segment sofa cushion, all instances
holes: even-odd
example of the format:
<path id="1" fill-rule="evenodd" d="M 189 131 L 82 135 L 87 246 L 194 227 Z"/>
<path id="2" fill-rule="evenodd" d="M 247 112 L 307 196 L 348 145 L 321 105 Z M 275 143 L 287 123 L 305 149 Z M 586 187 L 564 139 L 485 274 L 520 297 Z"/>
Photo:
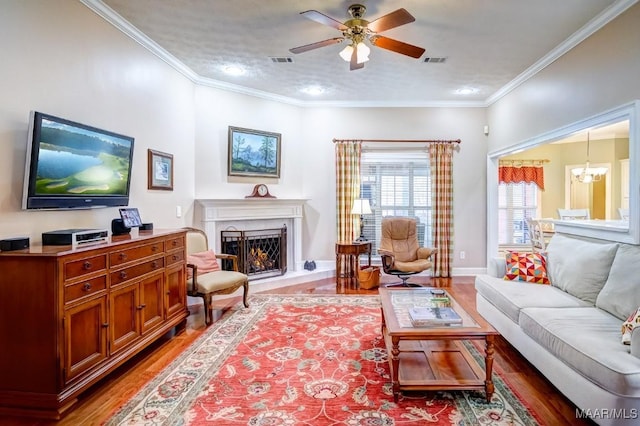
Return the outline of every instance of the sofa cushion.
<path id="1" fill-rule="evenodd" d="M 569 307 L 590 306 L 590 304 L 574 297 L 559 289 L 551 286 L 533 284 L 522 282 L 509 282 L 502 279 L 486 275 L 477 275 L 475 281 L 476 291 L 513 321 L 518 323 L 521 309 L 527 307 Z"/>
<path id="2" fill-rule="evenodd" d="M 640 246 L 622 244 L 618 249 L 615 256 L 606 282 L 596 300 L 596 306 L 610 313 L 620 319 L 625 320 L 640 304 Z"/>
<path id="3" fill-rule="evenodd" d="M 581 307 L 579 308 L 523 308 L 520 317 L 520 326 L 525 333 L 550 352 L 582 375 L 598 385 L 618 395 L 640 397 L 640 361 L 629 353 L 629 346 L 620 344 L 620 321 L 609 313 L 594 307 Z"/>
<path id="4" fill-rule="evenodd" d="M 549 280 L 547 276 L 546 259 L 544 255 L 540 253 L 536 253 L 526 252 L 522 253 L 518 252 L 507 252 L 505 257 L 506 261 L 506 272 L 504 276 L 504 280 L 515 281 L 521 281 L 539 284 L 549 284 Z"/>
<path id="5" fill-rule="evenodd" d="M 599 293 L 606 281 L 618 246 L 618 243 L 601 243 L 570 237 L 560 234 L 555 234 L 548 245 L 547 258 L 548 272 L 551 284 L 589 303 L 594 304 Z"/>

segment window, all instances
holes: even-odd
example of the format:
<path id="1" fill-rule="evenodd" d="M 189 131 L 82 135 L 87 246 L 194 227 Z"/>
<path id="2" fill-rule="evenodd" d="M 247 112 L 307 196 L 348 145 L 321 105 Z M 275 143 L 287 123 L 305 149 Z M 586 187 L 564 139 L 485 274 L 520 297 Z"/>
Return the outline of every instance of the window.
<path id="1" fill-rule="evenodd" d="M 430 246 L 432 221 L 431 214 L 431 181 L 428 154 L 423 150 L 408 149 L 404 151 L 400 150 L 377 150 L 368 148 L 362 152 L 361 165 L 361 197 L 369 199 L 372 211 L 371 215 L 363 216 L 364 222 L 364 235 L 372 244 L 372 253 L 377 254 L 382 218 L 386 216 L 403 216 L 416 217 L 418 221 L 418 238 L 421 246 Z"/>
<path id="2" fill-rule="evenodd" d="M 535 183 L 522 183 L 499 184 L 498 193 L 498 213 L 499 245 L 503 246 L 524 245 L 530 243 L 526 219 L 539 217 L 540 205 L 540 191 Z"/>

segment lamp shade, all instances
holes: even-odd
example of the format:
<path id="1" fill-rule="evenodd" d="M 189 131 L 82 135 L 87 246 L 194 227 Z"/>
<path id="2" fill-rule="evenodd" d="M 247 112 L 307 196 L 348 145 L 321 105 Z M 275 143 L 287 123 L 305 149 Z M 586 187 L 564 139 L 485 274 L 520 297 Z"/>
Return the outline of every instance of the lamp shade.
<path id="1" fill-rule="evenodd" d="M 355 199 L 352 207 L 351 214 L 357 215 L 370 214 L 372 213 L 369 201 L 368 199 Z"/>
<path id="2" fill-rule="evenodd" d="M 339 55 L 344 61 L 349 62 L 351 59 L 352 54 L 354 49 L 352 45 L 347 45 L 339 54 Z"/>
<path id="3" fill-rule="evenodd" d="M 352 44 L 346 46 L 338 55 L 346 62 L 350 62 L 354 49 L 354 45 L 356 52 L 356 62 L 359 64 L 369 61 L 370 48 L 362 42 L 358 42 L 356 45 Z"/>
<path id="4" fill-rule="evenodd" d="M 360 64 L 368 61 L 369 59 L 368 55 L 370 54 L 370 48 L 362 42 L 361 42 L 356 45 L 357 56 L 357 63 Z"/>

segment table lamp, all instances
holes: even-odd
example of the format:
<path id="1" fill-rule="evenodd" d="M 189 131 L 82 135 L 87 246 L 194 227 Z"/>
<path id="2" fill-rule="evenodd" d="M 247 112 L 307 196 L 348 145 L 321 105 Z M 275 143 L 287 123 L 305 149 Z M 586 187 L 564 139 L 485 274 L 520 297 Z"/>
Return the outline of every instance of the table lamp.
<path id="1" fill-rule="evenodd" d="M 354 200 L 351 212 L 352 215 L 360 215 L 360 235 L 356 241 L 359 242 L 367 241 L 363 234 L 364 220 L 363 215 L 372 213 L 369 201 L 368 199 L 363 199 L 359 198 Z"/>

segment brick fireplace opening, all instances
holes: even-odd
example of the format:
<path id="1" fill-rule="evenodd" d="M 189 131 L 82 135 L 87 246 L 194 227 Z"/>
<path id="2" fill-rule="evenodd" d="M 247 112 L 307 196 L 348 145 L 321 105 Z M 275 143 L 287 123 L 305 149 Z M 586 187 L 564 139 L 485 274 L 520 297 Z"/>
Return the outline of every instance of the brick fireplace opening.
<path id="1" fill-rule="evenodd" d="M 221 230 L 221 242 L 222 252 L 238 256 L 238 270 L 248 275 L 250 280 L 282 275 L 287 272 L 287 228 L 285 224 L 282 228 L 251 230 Z"/>

